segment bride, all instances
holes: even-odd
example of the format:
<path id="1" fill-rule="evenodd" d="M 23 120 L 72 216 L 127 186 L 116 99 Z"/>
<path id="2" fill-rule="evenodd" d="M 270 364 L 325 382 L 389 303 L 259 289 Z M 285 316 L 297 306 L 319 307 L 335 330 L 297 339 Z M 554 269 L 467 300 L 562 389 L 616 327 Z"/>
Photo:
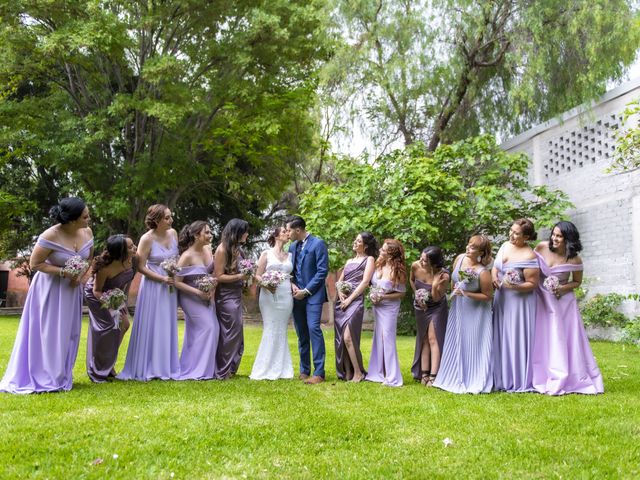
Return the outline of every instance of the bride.
<path id="1" fill-rule="evenodd" d="M 272 290 L 263 287 L 260 289 L 259 306 L 263 322 L 263 334 L 250 377 L 254 380 L 273 380 L 281 378 L 293 378 L 294 373 L 287 338 L 287 329 L 293 306 L 293 300 L 290 280 L 288 278 Z M 292 261 L 288 253 L 283 250 L 283 246 L 289 239 L 284 227 L 276 227 L 270 234 L 267 241 L 271 248 L 264 251 L 259 259 L 257 271 L 255 276 L 256 280 L 260 285 L 262 275 L 268 270 L 278 270 L 290 275 L 293 269 Z"/>

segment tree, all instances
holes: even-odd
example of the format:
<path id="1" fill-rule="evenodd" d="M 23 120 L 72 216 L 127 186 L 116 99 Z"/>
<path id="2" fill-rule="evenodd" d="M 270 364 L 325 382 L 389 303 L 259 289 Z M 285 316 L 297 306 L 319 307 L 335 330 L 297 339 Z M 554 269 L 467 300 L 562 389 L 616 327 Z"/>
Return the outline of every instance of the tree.
<path id="1" fill-rule="evenodd" d="M 316 72 L 329 53 L 330 42 L 326 34 L 324 8 L 320 0 L 270 0 L 207 2 L 189 0 L 153 1 L 102 0 L 55 2 L 17 0 L 0 4 L 0 167 L 17 177 L 22 168 L 54 175 L 55 197 L 67 194 L 81 194 L 88 202 L 101 237 L 115 231 L 138 235 L 144 227 L 142 222 L 147 205 L 161 201 L 174 209 L 181 224 L 203 217 L 222 225 L 233 216 L 245 217 L 259 230 L 270 207 L 279 200 L 292 179 L 291 166 L 300 160 L 300 152 L 314 151 L 315 118 L 309 113 L 315 101 Z M 10 185 L 2 180 L 2 191 L 30 200 L 29 191 L 9 191 Z M 38 179 L 30 173 L 31 185 Z"/>
<path id="2" fill-rule="evenodd" d="M 617 142 L 616 150 L 612 164 L 608 170 L 622 173 L 640 169 L 640 126 L 638 122 L 640 115 L 640 100 L 636 100 L 629 103 L 624 111 L 623 122 L 627 128 L 623 128 L 617 135 Z"/>
<path id="3" fill-rule="evenodd" d="M 336 0 L 337 16 L 347 45 L 335 59 L 340 62 L 350 62 L 349 87 L 355 84 L 360 88 L 359 101 L 366 111 L 367 127 L 374 130 L 373 139 L 376 144 L 388 144 L 390 138 L 400 138 L 406 146 L 421 140 L 432 152 L 439 145 L 485 132 L 515 134 L 605 92 L 607 80 L 620 78 L 635 58 L 640 40 L 640 23 L 629 2 L 622 0 L 541 0 L 486 0 L 478 2 L 466 0 Z"/>
<path id="4" fill-rule="evenodd" d="M 302 198 L 301 211 L 312 231 L 320 232 L 330 246 L 330 257 L 333 268 L 339 268 L 352 253 L 350 248 L 353 238 L 362 230 L 370 231 L 381 241 L 386 238 L 397 238 L 405 245 L 408 263 L 417 259 L 421 250 L 428 245 L 440 245 L 449 259 L 462 252 L 470 235 L 479 231 L 503 240 L 512 221 L 521 217 L 531 218 L 538 227 L 551 227 L 571 205 L 564 193 L 543 186 L 530 188 L 527 179 L 529 159 L 523 154 L 509 154 L 500 149 L 491 136 L 480 136 L 448 145 L 441 145 L 432 153 L 425 145 L 418 143 L 386 155 L 372 162 L 343 160 L 337 163 L 337 176 L 333 182 L 318 183 L 309 189 Z"/>

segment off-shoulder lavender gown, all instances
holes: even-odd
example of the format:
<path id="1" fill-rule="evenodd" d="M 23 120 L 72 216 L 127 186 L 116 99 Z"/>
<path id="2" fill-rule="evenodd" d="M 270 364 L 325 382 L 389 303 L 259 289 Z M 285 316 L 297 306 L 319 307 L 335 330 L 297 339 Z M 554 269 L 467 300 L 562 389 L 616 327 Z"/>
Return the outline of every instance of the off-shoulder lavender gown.
<path id="1" fill-rule="evenodd" d="M 37 271 L 34 276 L 28 292 L 12 353 L 5 373 L 0 385 L 0 391 L 11 393 L 22 394 L 68 390 L 72 389 L 72 372 L 77 354 L 81 330 L 82 304 L 82 285 L 71 287 L 69 279 Z M 88 260 L 94 240 L 87 241 L 77 252 L 39 236 L 36 244 L 52 251 L 46 262 L 63 268 L 68 259 L 76 255 Z"/>
<path id="2" fill-rule="evenodd" d="M 527 292 L 520 292 L 503 287 L 495 291 L 493 305 L 493 345 L 494 389 L 510 392 L 528 392 L 533 390 L 532 383 L 532 353 L 535 324 L 536 300 L 535 291 Z M 494 264 L 498 274 L 498 280 L 502 281 L 505 271 L 512 269 L 519 271 L 521 278 L 524 278 L 523 269 L 539 269 L 537 259 L 523 261 L 503 263 L 504 247 L 500 248 Z"/>
<path id="3" fill-rule="evenodd" d="M 455 393 L 489 393 L 493 385 L 492 346 L 492 325 L 491 302 L 473 300 L 467 297 L 455 295 L 451 303 L 441 365 L 433 386 Z M 464 286 L 464 290 L 472 292 L 480 292 L 479 277 Z M 463 256 L 456 266 L 452 275 L 453 283 L 460 282 L 459 271 Z M 486 267 L 475 270 L 480 274 Z"/>
<path id="4" fill-rule="evenodd" d="M 220 331 L 216 357 L 216 378 L 225 379 L 237 373 L 244 351 L 243 320 L 243 307 L 242 296 L 244 281 L 240 280 L 230 283 L 219 283 L 216 289 L 215 300 L 216 312 L 220 327 Z"/>
<path id="5" fill-rule="evenodd" d="M 178 354 L 177 313 L 177 295 L 175 286 L 172 292 L 167 284 L 147 278 L 144 274 L 141 280 L 136 303 L 136 309 L 127 353 L 124 368 L 117 378 L 125 380 L 136 380 L 147 381 L 153 379 L 180 379 L 180 368 Z M 171 247 L 167 248 L 153 240 L 146 267 L 163 277 L 167 274 L 160 265 L 164 260 L 179 255 L 176 241 L 172 239 Z"/>
<path id="6" fill-rule="evenodd" d="M 415 352 L 411 370 L 413 378 L 419 380 L 422 378 L 421 372 L 421 358 L 424 339 L 428 333 L 429 324 L 433 323 L 435 333 L 441 356 L 443 352 L 448 316 L 448 307 L 446 295 L 445 295 L 437 302 L 431 301 L 427 303 L 427 308 L 423 310 L 414 305 L 417 330 Z M 416 290 L 423 289 L 431 291 L 432 285 L 428 284 L 416 279 L 415 282 Z"/>
<path id="7" fill-rule="evenodd" d="M 373 306 L 373 311 L 375 320 L 372 349 L 368 371 L 365 380 L 380 383 L 385 385 L 399 387 L 403 385 L 403 380 L 399 364 L 396 341 L 398 314 L 399 316 L 401 300 L 384 300 Z M 372 278 L 372 286 L 384 289 L 386 293 L 399 292 L 405 292 L 407 288 L 403 285 L 394 285 L 391 281 L 377 278 L 375 273 Z"/>
<path id="8" fill-rule="evenodd" d="M 89 311 L 89 328 L 88 332 L 86 364 L 88 377 L 94 382 L 103 383 L 110 377 L 115 376 L 113 369 L 117 359 L 121 339 L 120 320 L 116 321 L 110 310 L 103 308 L 103 304 L 95 296 L 93 292 L 95 277 L 94 275 L 85 286 L 85 296 Z M 102 289 L 103 293 L 116 288 L 126 291 L 127 286 L 132 280 L 135 274 L 134 269 L 130 268 L 106 280 Z M 125 304 L 120 310 L 120 315 L 127 316 L 127 308 Z"/>
<path id="9" fill-rule="evenodd" d="M 360 349 L 361 333 L 364 314 L 364 293 L 358 297 L 343 311 L 340 307 L 340 301 L 336 302 L 334 314 L 334 319 L 335 339 L 334 339 L 336 362 L 336 373 L 338 378 L 342 380 L 351 380 L 353 377 L 353 367 L 344 340 L 344 333 L 346 328 L 349 328 L 350 333 L 360 370 L 366 374 L 363 365 L 362 355 Z M 350 262 L 345 266 L 343 280 L 351 285 L 353 291 L 362 281 L 367 262 L 368 256 L 361 262 Z"/>
<path id="10" fill-rule="evenodd" d="M 536 325 L 533 344 L 533 386 L 536 391 L 550 395 L 560 395 L 570 393 L 595 394 L 604 392 L 603 379 L 589 344 L 575 296 L 573 291 L 563 295 L 558 299 L 542 285 L 544 280 L 551 275 L 556 275 L 562 284 L 567 282 L 570 272 L 582 271 L 583 265 L 565 264 L 549 267 L 542 256 L 536 252 L 541 270 L 540 282 L 536 292 L 537 300 Z"/>
<path id="11" fill-rule="evenodd" d="M 185 315 L 185 326 L 183 346 L 180 361 L 180 380 L 202 380 L 215 378 L 216 355 L 220 329 L 215 310 L 215 305 L 213 301 L 207 302 L 193 294 L 179 291 L 179 303 Z M 185 284 L 197 288 L 198 279 L 211 273 L 213 269 L 213 263 L 208 267 L 201 265 L 194 265 L 181 268 L 180 274 Z"/>

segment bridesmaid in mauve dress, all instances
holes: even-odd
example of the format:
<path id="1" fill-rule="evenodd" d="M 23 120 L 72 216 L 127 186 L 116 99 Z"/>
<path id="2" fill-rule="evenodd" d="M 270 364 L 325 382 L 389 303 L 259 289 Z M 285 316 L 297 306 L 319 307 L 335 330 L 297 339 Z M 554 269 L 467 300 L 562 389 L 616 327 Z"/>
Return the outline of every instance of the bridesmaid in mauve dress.
<path id="1" fill-rule="evenodd" d="M 411 370 L 414 378 L 426 386 L 432 386 L 438 372 L 444 343 L 448 316 L 448 308 L 446 293 L 450 279 L 449 273 L 444 268 L 444 261 L 442 250 L 434 245 L 423 250 L 419 261 L 414 262 L 411 268 L 410 283 L 414 292 L 423 289 L 430 293 L 430 300 L 425 304 L 416 299 L 414 302 L 417 330 L 415 352 Z"/>
<path id="2" fill-rule="evenodd" d="M 475 235 L 470 238 L 465 254 L 457 256 L 452 276 L 454 287 L 440 369 L 433 386 L 455 393 L 490 393 L 493 385 L 492 349 L 492 322 L 491 303 L 493 294 L 491 275 L 486 266 L 491 262 L 491 243 L 485 235 Z M 463 280 L 460 271 L 474 271 L 477 278 Z"/>
<path id="3" fill-rule="evenodd" d="M 378 254 L 377 242 L 370 232 L 362 232 L 356 238 L 353 244 L 353 250 L 356 255 L 346 263 L 339 281 L 349 285 L 350 293 L 344 293 L 338 290 L 334 314 L 336 369 L 337 378 L 358 383 L 363 380 L 366 374 L 364 370 L 360 345 L 362 326 L 364 314 L 364 292 L 369 285 L 375 268 L 375 260 Z"/>
<path id="4" fill-rule="evenodd" d="M 147 381 L 153 379 L 178 379 L 180 375 L 178 352 L 177 313 L 177 297 L 174 278 L 161 265 L 163 261 L 178 257 L 177 234 L 171 227 L 173 221 L 170 209 L 164 205 L 156 204 L 149 207 L 144 222 L 150 230 L 141 236 L 138 248 L 139 269 L 143 276 L 139 287 L 132 330 L 124 367 L 118 378 L 124 380 L 136 380 Z"/>
<path id="5" fill-rule="evenodd" d="M 401 243 L 394 239 L 386 239 L 380 251 L 380 254 L 376 262 L 376 269 L 371 281 L 373 286 L 383 292 L 372 296 L 373 310 L 375 321 L 372 350 L 366 380 L 381 383 L 387 386 L 399 387 L 403 385 L 403 380 L 399 364 L 396 342 L 397 321 L 400 310 L 401 299 L 406 291 L 406 271 L 404 249 Z"/>
<path id="6" fill-rule="evenodd" d="M 242 295 L 244 284 L 251 276 L 238 272 L 238 263 L 243 257 L 241 246 L 247 240 L 249 227 L 248 222 L 240 219 L 231 219 L 223 230 L 220 243 L 216 250 L 214 259 L 215 275 L 218 281 L 215 297 L 216 311 L 220 326 L 220 333 L 216 358 L 216 378 L 221 379 L 226 379 L 236 374 L 244 351 L 243 322 L 243 310 Z"/>
<path id="7" fill-rule="evenodd" d="M 176 277 L 176 286 L 179 291 L 179 303 L 184 312 L 185 320 L 184 341 L 180 361 L 181 380 L 203 380 L 215 378 L 215 363 L 219 334 L 219 326 L 215 311 L 213 297 L 215 290 L 215 280 L 211 275 L 213 268 L 213 255 L 211 249 L 212 234 L 208 223 L 201 221 L 196 221 L 182 228 L 179 239 L 179 248 L 181 255 L 179 262 L 180 272 Z M 210 287 L 208 291 L 199 287 L 198 282 L 208 278 L 210 282 Z"/>
<path id="8" fill-rule="evenodd" d="M 583 266 L 578 253 L 582 248 L 576 227 L 571 222 L 559 222 L 553 229 L 549 242 L 542 242 L 535 247 L 541 270 L 541 279 L 537 291 L 537 302 L 536 325 L 533 346 L 533 386 L 536 391 L 550 395 L 561 395 L 569 393 L 596 394 L 604 392 L 603 379 L 589 344 L 575 296 L 574 291 L 581 283 Z M 554 275 L 559 282 L 559 286 L 554 292 L 544 287 L 544 280 Z"/>
<path id="9" fill-rule="evenodd" d="M 527 219 L 517 219 L 512 225 L 509 234 L 509 241 L 503 244 L 498 252 L 492 272 L 493 285 L 496 290 L 493 303 L 493 343 L 494 389 L 510 392 L 525 392 L 532 391 L 532 364 L 531 360 L 535 322 L 536 300 L 535 291 L 539 278 L 539 269 L 537 260 L 533 251 L 527 242 L 535 240 L 537 236 L 532 222 Z M 516 273 L 518 278 L 509 280 Z"/>
<path id="10" fill-rule="evenodd" d="M 93 236 L 88 224 L 90 219 L 89 212 L 81 199 L 73 197 L 64 199 L 51 209 L 51 215 L 57 223 L 39 236 L 30 259 L 31 269 L 36 272 L 30 285 L 13 349 L 5 374 L 0 383 L 0 392 L 22 394 L 68 390 L 72 389 L 72 372 L 77 354 L 81 330 L 82 304 L 82 289 L 79 283 L 84 273 L 73 275 L 64 269 L 66 262 L 77 255 L 86 261 L 92 257 Z"/>
<path id="11" fill-rule="evenodd" d="M 114 366 L 116 362 L 120 345 L 125 332 L 129 326 L 126 301 L 116 313 L 104 307 L 100 299 L 103 294 L 113 289 L 121 289 L 124 293 L 136 274 L 132 264 L 135 247 L 132 240 L 124 235 L 113 235 L 108 238 L 105 251 L 94 259 L 93 266 L 93 275 L 85 286 L 85 296 L 89 311 L 89 324 L 86 361 L 87 373 L 92 382 L 103 383 L 111 377 L 115 377 Z"/>

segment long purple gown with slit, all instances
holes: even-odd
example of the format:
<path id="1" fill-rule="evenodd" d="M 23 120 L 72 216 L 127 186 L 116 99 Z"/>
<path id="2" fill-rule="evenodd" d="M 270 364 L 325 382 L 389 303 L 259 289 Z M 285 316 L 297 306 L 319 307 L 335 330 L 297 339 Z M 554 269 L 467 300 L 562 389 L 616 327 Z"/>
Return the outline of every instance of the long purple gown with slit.
<path id="1" fill-rule="evenodd" d="M 120 318 L 128 314 L 126 304 L 121 308 L 119 313 L 120 317 L 115 318 L 116 312 L 112 313 L 109 309 L 103 308 L 103 304 L 95 296 L 93 291 L 95 278 L 94 275 L 85 286 L 85 296 L 89 311 L 89 328 L 88 332 L 86 364 L 88 377 L 95 383 L 103 383 L 110 377 L 115 376 L 113 369 L 117 359 L 121 339 Z M 125 291 L 135 275 L 135 270 L 129 268 L 106 280 L 101 291 L 106 292 L 116 288 Z"/>
<path id="2" fill-rule="evenodd" d="M 34 276 L 28 292 L 13 349 L 6 371 L 0 385 L 0 391 L 11 393 L 22 394 L 68 390 L 72 389 L 72 371 L 77 355 L 81 329 L 82 305 L 82 285 L 71 287 L 69 279 L 38 271 Z M 36 244 L 52 251 L 46 262 L 63 268 L 69 257 L 78 256 L 88 260 L 94 240 L 87 241 L 78 252 L 43 238 L 39 237 Z"/>
<path id="3" fill-rule="evenodd" d="M 351 380 L 353 377 L 353 367 L 344 340 L 344 333 L 346 328 L 349 328 L 350 333 L 356 355 L 357 362 L 361 371 L 366 374 L 363 365 L 362 355 L 360 349 L 361 333 L 364 314 L 364 294 L 362 294 L 354 299 L 344 311 L 340 307 L 339 299 L 336 303 L 334 313 L 334 319 L 335 339 L 334 339 L 336 362 L 336 373 L 338 378 L 342 380 Z M 350 262 L 345 266 L 343 280 L 351 285 L 353 291 L 362 281 L 367 262 L 368 256 L 361 262 Z"/>
<path id="4" fill-rule="evenodd" d="M 533 366 L 533 388 L 538 392 L 550 395 L 560 395 L 570 393 L 595 394 L 604 392 L 603 379 L 591 349 L 584 327 L 574 292 L 572 291 L 563 295 L 558 299 L 543 286 L 544 279 L 552 275 L 557 276 L 561 284 L 567 283 L 570 272 L 582 271 L 583 265 L 565 264 L 549 267 L 542 256 L 536 252 L 541 270 L 540 282 L 536 292 L 537 298 L 536 326 L 534 335 L 532 360 Z"/>
<path id="5" fill-rule="evenodd" d="M 532 353 L 535 324 L 536 300 L 535 291 L 527 292 L 521 292 L 503 287 L 496 290 L 493 303 L 493 345 L 494 389 L 510 392 L 528 392 L 533 390 L 532 383 Z M 505 272 L 510 269 L 518 270 L 520 277 L 524 279 L 523 269 L 539 269 L 537 259 L 522 261 L 503 263 L 503 248 L 500 248 L 494 264 L 498 274 L 498 280 L 502 281 Z"/>
<path id="6" fill-rule="evenodd" d="M 141 280 L 136 303 L 136 308 L 124 368 L 117 378 L 125 380 L 136 380 L 147 381 L 153 379 L 180 379 L 180 368 L 178 354 L 177 311 L 177 294 L 174 286 L 172 292 L 167 284 L 153 280 L 143 275 Z M 173 238 L 169 249 L 153 240 L 146 267 L 162 276 L 168 275 L 160 265 L 166 259 L 178 256 L 177 242 Z"/>
<path id="7" fill-rule="evenodd" d="M 185 326 L 184 339 L 180 362 L 180 380 L 202 380 L 215 378 L 216 357 L 219 335 L 219 325 L 216 314 L 214 301 L 206 302 L 195 295 L 180 291 L 179 296 L 179 303 L 185 315 Z M 181 268 L 180 274 L 185 284 L 197 288 L 197 280 L 212 273 L 213 265 L 207 267 L 203 265 L 194 265 Z"/>
<path id="8" fill-rule="evenodd" d="M 398 387 L 403 385 L 403 380 L 399 364 L 396 341 L 398 316 L 400 311 L 401 300 L 384 300 L 373 306 L 375 321 L 372 350 L 366 380 L 381 383 L 385 385 Z M 387 293 L 407 291 L 405 285 L 395 285 L 389 280 L 376 278 L 375 273 L 371 281 L 374 287 L 383 288 Z"/>
<path id="9" fill-rule="evenodd" d="M 465 296 L 455 295 L 452 300 L 449 312 L 447 329 L 440 368 L 433 386 L 454 393 L 489 393 L 493 385 L 492 343 L 492 321 L 491 302 L 475 300 Z M 480 292 L 479 274 L 487 267 L 483 267 L 476 270 L 479 277 L 464 284 L 464 290 L 471 292 Z M 452 274 L 452 279 L 455 284 L 460 281 L 459 270 L 464 257 L 461 257 Z"/>
<path id="10" fill-rule="evenodd" d="M 425 337 L 427 336 L 430 323 L 433 323 L 436 337 L 440 352 L 440 356 L 442 356 L 447 325 L 448 313 L 448 306 L 446 296 L 445 294 L 438 302 L 428 301 L 426 309 L 422 309 L 415 306 L 416 328 L 417 326 L 416 343 L 414 357 L 411 370 L 414 379 L 421 380 L 421 356 Z M 416 289 L 423 289 L 431 291 L 432 285 L 428 284 L 416 279 L 415 282 Z"/>
<path id="11" fill-rule="evenodd" d="M 230 283 L 218 283 L 215 295 L 215 306 L 220 328 L 216 359 L 216 378 L 225 379 L 236 374 L 244 352 L 243 319 L 243 307 L 242 296 L 244 281 L 240 280 Z"/>

